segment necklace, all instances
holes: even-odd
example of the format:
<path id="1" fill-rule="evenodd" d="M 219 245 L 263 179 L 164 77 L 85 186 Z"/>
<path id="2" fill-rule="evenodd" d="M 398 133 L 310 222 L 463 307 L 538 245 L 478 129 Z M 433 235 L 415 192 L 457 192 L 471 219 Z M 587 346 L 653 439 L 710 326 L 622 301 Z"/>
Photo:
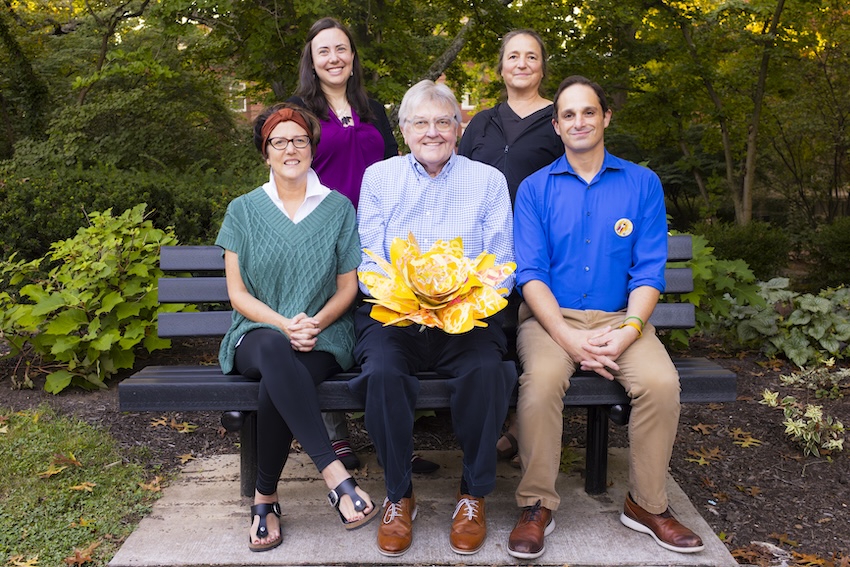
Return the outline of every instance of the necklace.
<path id="1" fill-rule="evenodd" d="M 351 114 L 350 106 L 347 103 L 340 108 L 334 108 L 334 111 L 340 121 L 344 127 L 348 127 L 353 125 L 353 120 Z"/>

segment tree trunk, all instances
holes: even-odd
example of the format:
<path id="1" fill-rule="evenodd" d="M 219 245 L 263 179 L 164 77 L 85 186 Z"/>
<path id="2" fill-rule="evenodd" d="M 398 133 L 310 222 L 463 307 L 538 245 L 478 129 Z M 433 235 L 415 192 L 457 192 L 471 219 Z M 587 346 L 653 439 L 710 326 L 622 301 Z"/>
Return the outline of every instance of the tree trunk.
<path id="1" fill-rule="evenodd" d="M 756 174 L 756 165 L 758 134 L 762 107 L 765 94 L 765 86 L 771 54 L 775 44 L 776 32 L 781 14 L 784 7 L 785 0 L 778 0 L 767 34 L 767 40 L 764 44 L 757 82 L 752 96 L 753 100 L 753 109 L 748 130 L 746 155 L 743 178 L 739 196 L 740 211 L 736 200 L 736 220 L 738 224 L 743 225 L 747 224 L 752 220 L 753 204 L 753 190 Z"/>

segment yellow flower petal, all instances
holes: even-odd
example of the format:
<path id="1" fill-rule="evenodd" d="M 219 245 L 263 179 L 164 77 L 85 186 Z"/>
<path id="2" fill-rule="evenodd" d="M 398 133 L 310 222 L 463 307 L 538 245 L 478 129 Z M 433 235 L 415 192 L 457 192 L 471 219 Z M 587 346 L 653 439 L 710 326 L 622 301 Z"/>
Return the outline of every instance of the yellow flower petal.
<path id="1" fill-rule="evenodd" d="M 391 246 L 389 263 L 369 250 L 364 250 L 388 275 L 373 272 L 357 274 L 374 299 L 366 300 L 375 304 L 370 313 L 374 319 L 387 325 L 404 326 L 414 324 L 443 329 L 446 333 L 457 334 L 467 332 L 477 326 L 482 327 L 488 325 L 481 320 L 503 309 L 507 302 L 500 294 L 508 292 L 504 288 L 497 290 L 493 287 L 505 280 L 516 268 L 514 263 L 495 265 L 495 255 L 483 252 L 474 260 L 464 257 L 462 239 L 458 237 L 448 241 L 438 240 L 427 253 L 422 253 L 414 236 L 411 232 L 406 240 L 395 238 Z"/>

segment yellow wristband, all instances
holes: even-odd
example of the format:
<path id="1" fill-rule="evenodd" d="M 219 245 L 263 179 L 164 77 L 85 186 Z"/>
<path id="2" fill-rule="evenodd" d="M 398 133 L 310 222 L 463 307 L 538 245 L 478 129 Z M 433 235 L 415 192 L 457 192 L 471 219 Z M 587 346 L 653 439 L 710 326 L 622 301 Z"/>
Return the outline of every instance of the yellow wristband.
<path id="1" fill-rule="evenodd" d="M 637 330 L 638 332 L 638 338 L 641 338 L 642 334 L 642 330 L 639 324 L 633 321 L 626 320 L 618 327 L 621 329 L 628 326 L 633 328 Z"/>

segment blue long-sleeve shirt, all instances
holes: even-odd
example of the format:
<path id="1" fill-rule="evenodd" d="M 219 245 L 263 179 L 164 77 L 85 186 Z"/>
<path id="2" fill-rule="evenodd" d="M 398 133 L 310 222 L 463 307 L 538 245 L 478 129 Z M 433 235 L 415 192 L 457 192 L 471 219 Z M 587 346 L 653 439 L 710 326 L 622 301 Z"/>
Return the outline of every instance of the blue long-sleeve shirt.
<path id="1" fill-rule="evenodd" d="M 357 215 L 361 245 L 389 261 L 392 240 L 397 237 L 406 239 L 412 231 L 423 253 L 429 250 L 435 241 L 462 237 L 465 257 L 474 258 L 484 250 L 495 255 L 497 263 L 513 262 L 514 258 L 511 205 L 505 176 L 494 167 L 453 154 L 439 174 L 432 179 L 411 154 L 403 156 L 393 157 L 370 166 L 364 175 Z M 382 269 L 364 253 L 358 271 L 384 273 Z M 513 274 L 501 284 L 509 290 L 513 287 Z M 361 282 L 361 291 L 368 293 Z"/>
<path id="2" fill-rule="evenodd" d="M 537 279 L 548 286 L 562 308 L 614 312 L 626 308 L 630 291 L 642 286 L 651 286 L 663 292 L 665 286 L 664 273 L 667 254 L 667 224 L 663 191 L 658 176 L 649 169 L 616 157 L 606 151 L 602 168 L 589 184 L 579 177 L 564 156 L 525 179 L 519 186 L 514 213 L 515 247 L 518 287 Z"/>

